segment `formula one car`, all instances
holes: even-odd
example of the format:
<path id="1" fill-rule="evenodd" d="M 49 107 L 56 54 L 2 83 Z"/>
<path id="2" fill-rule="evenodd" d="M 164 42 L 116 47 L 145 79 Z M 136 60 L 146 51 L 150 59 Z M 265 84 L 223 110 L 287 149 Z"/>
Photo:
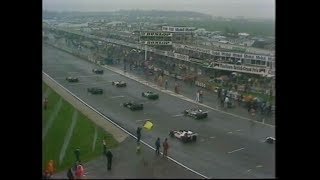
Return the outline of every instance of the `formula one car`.
<path id="1" fill-rule="evenodd" d="M 126 83 L 123 81 L 114 81 L 113 80 L 112 85 L 115 85 L 117 87 L 126 87 Z"/>
<path id="2" fill-rule="evenodd" d="M 183 142 L 185 143 L 188 142 L 193 142 L 194 140 L 194 143 L 197 139 L 198 134 L 193 132 L 189 130 L 182 130 L 176 131 L 178 130 L 172 130 L 171 132 L 170 130 L 169 136 L 171 137 L 175 137 L 179 139 Z"/>
<path id="3" fill-rule="evenodd" d="M 104 71 L 100 69 L 92 69 L 92 73 L 93 72 L 97 74 L 103 74 Z"/>
<path id="4" fill-rule="evenodd" d="M 205 118 L 208 116 L 208 113 L 203 111 L 204 110 L 202 110 L 198 108 L 190 108 L 192 109 L 187 109 L 183 112 L 184 114 L 184 115 L 192 117 L 196 119 L 200 119 Z"/>
<path id="5" fill-rule="evenodd" d="M 103 89 L 99 88 L 89 88 L 87 89 L 89 93 L 94 94 L 103 94 Z"/>
<path id="6" fill-rule="evenodd" d="M 68 77 L 65 79 L 69 82 L 78 82 L 79 81 L 78 78 L 74 77 Z"/>
<path id="7" fill-rule="evenodd" d="M 123 106 L 128 108 L 133 111 L 136 110 L 142 110 L 143 108 L 143 104 L 135 103 L 137 102 L 129 101 L 131 102 L 123 103 Z"/>
<path id="8" fill-rule="evenodd" d="M 275 138 L 271 137 L 267 137 L 265 141 L 266 143 L 273 144 L 275 142 Z"/>
<path id="9" fill-rule="evenodd" d="M 149 91 L 145 92 L 142 92 L 142 97 L 147 97 L 149 99 L 155 100 L 159 98 L 159 94 Z"/>

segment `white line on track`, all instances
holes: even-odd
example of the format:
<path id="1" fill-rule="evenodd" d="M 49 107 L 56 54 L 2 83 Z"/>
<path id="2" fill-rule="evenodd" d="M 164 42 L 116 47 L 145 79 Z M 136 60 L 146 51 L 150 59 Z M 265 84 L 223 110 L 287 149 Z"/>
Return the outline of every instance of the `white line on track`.
<path id="1" fill-rule="evenodd" d="M 70 126 L 65 137 L 63 145 L 60 152 L 59 159 L 59 165 L 61 165 L 63 159 L 67 148 L 69 144 L 69 142 L 72 136 L 74 127 L 75 127 L 78 117 L 78 111 L 74 109 L 74 112 L 72 117 L 72 121 Z"/>
<path id="2" fill-rule="evenodd" d="M 111 120 L 88 104 L 81 99 L 66 88 L 60 84 L 55 80 L 47 74 L 43 72 L 44 76 L 45 75 L 59 86 L 69 93 L 74 97 L 91 109 L 104 118 L 117 127 L 132 137 L 136 139 L 137 139 L 137 137 L 120 126 L 116 123 Z M 169 156 L 167 156 L 168 159 L 172 161 L 190 171 L 202 177 L 203 178 L 208 179 L 208 177 L 192 169 L 177 161 Z M 155 151 L 156 149 L 152 146 L 142 140 L 139 141 L 151 149 Z M 161 155 L 164 153 L 160 152 Z"/>
<path id="3" fill-rule="evenodd" d="M 242 150 L 246 148 L 241 148 L 239 149 L 238 149 L 228 152 L 228 154 L 229 154 Z"/>
<path id="4" fill-rule="evenodd" d="M 136 122 L 139 122 L 151 120 L 149 117 L 148 119 L 140 120 L 136 120 Z"/>
<path id="5" fill-rule="evenodd" d="M 176 115 L 171 116 L 173 117 L 180 117 L 185 115 L 183 114 L 180 114 Z"/>
<path id="6" fill-rule="evenodd" d="M 80 78 L 93 77 L 97 77 L 102 75 L 90 75 L 88 76 L 77 76 L 75 77 Z M 66 76 L 64 77 L 58 77 L 54 79 L 65 79 L 68 77 Z"/>
<path id="7" fill-rule="evenodd" d="M 91 85 L 89 86 L 94 85 L 99 85 L 108 84 L 111 82 L 99 81 L 101 82 L 91 83 L 75 83 L 69 84 L 70 86 L 83 85 Z"/>
<path id="8" fill-rule="evenodd" d="M 118 95 L 120 96 L 116 96 L 110 97 L 111 99 L 118 98 L 122 98 L 126 96 Z"/>

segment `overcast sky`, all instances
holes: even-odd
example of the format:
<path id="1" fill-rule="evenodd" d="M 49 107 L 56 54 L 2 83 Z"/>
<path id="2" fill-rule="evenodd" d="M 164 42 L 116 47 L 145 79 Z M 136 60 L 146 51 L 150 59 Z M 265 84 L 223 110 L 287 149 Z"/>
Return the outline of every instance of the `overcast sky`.
<path id="1" fill-rule="evenodd" d="M 180 11 L 184 10 L 200 12 L 216 16 L 230 17 L 243 16 L 249 18 L 275 18 L 275 0 L 43 0 L 43 7 L 45 10 L 62 11 L 113 11 L 123 9 L 138 9 L 149 10 L 153 9 L 160 10 L 173 10 Z"/>

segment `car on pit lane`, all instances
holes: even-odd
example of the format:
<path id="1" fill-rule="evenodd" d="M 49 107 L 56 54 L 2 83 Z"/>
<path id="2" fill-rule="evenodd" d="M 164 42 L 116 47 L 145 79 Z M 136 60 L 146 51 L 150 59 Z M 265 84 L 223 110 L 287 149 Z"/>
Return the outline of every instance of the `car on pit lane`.
<path id="1" fill-rule="evenodd" d="M 170 137 L 174 137 L 180 140 L 185 143 L 190 142 L 195 142 L 197 139 L 198 134 L 193 132 L 189 130 L 171 130 L 169 134 Z"/>

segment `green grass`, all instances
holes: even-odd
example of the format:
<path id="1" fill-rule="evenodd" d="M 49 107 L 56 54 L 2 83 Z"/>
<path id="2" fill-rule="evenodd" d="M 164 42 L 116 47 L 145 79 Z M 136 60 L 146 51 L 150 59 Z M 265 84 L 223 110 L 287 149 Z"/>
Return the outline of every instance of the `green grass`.
<path id="1" fill-rule="evenodd" d="M 43 142 L 43 160 L 42 162 L 44 170 L 49 160 L 54 160 L 57 167 L 57 171 L 65 170 L 70 167 L 75 163 L 75 157 L 74 152 L 75 148 L 80 147 L 80 158 L 82 162 L 86 162 L 93 159 L 98 156 L 102 154 L 102 139 L 106 136 L 108 148 L 112 148 L 117 147 L 118 143 L 112 136 L 112 135 L 106 132 L 101 128 L 97 126 L 81 113 L 79 112 L 77 121 L 68 145 L 63 159 L 61 165 L 59 165 L 59 158 L 60 152 L 64 142 L 64 139 L 71 124 L 72 117 L 75 110 L 69 103 L 64 100 L 62 102 L 62 106 L 51 127 L 48 131 L 46 136 Z M 61 97 L 52 90 L 48 97 L 49 105 L 47 110 L 43 112 L 43 118 L 48 119 L 52 113 L 54 106 Z M 97 138 L 95 148 L 92 152 L 92 146 L 94 137 L 95 129 L 97 129 Z M 50 88 L 43 84 L 43 90 Z M 44 126 L 47 121 L 44 120 Z"/>

